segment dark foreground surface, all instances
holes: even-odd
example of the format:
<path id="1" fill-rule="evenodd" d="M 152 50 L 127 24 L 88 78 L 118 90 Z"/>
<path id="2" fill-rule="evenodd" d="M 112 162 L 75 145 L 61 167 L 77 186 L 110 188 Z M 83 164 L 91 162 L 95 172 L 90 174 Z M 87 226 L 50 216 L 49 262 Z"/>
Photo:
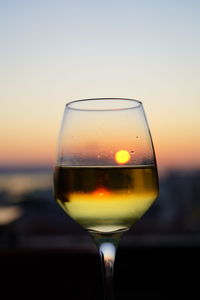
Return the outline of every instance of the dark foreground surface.
<path id="1" fill-rule="evenodd" d="M 94 251 L 90 253 L 75 250 L 55 249 L 50 250 L 28 249 L 17 249 L 19 250 L 0 251 L 0 293 L 1 299 L 11 299 L 12 296 L 18 299 L 56 299 L 60 300 L 68 299 L 72 300 L 77 299 L 98 300 L 102 300 L 101 272 L 98 255 Z M 200 247 L 135 247 L 127 249 L 123 248 L 119 249 L 116 260 L 115 273 L 115 300 L 142 299 L 180 299 L 187 296 L 191 299 L 199 299 L 199 289 Z"/>

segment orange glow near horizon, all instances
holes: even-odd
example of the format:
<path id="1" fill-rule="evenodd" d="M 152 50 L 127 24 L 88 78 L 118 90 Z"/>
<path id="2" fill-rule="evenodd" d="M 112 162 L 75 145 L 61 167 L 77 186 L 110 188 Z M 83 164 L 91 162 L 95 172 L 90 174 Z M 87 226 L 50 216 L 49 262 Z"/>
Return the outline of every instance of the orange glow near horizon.
<path id="1" fill-rule="evenodd" d="M 20 143 L 15 143 L 15 141 L 9 142 L 11 143 L 4 144 L 0 151 L 0 166 L 10 167 L 21 166 L 23 167 L 28 166 L 37 166 L 52 165 L 54 162 L 56 157 L 55 150 L 55 145 L 49 142 L 49 143 L 44 144 L 40 143 L 40 139 L 36 140 L 35 140 L 31 143 L 27 143 L 23 141 Z"/>
<path id="2" fill-rule="evenodd" d="M 16 122 L 16 126 L 7 127 L 5 123 L 1 130 L 0 167 L 19 167 L 33 166 L 38 167 L 47 165 L 51 166 L 55 164 L 58 134 L 60 122 L 53 123 L 45 127 L 40 124 L 33 126 L 34 122 L 31 126 L 23 126 Z M 172 125 L 167 126 L 155 126 L 162 122 L 155 117 L 151 122 L 153 140 L 158 168 L 160 170 L 179 169 L 195 169 L 200 167 L 200 141 L 198 128 L 198 123 L 190 124 L 184 122 L 175 124 L 175 120 Z M 106 126 L 105 130 L 100 131 L 96 137 L 90 142 L 85 138 L 76 143 L 76 139 L 71 139 L 69 151 L 73 152 L 74 148 L 78 148 L 80 152 L 88 155 L 96 155 L 96 150 L 100 149 L 102 153 L 109 153 L 109 158 L 116 161 L 117 164 L 121 165 L 125 164 L 131 160 L 130 154 L 133 150 L 136 154 L 147 151 L 142 144 L 140 148 L 140 140 L 131 135 L 133 131 L 127 132 L 127 137 L 123 136 L 118 127 L 112 135 L 112 139 L 107 136 L 110 136 Z M 98 143 L 100 140 L 104 140 L 103 144 Z M 195 116 L 193 116 L 195 121 Z"/>
<path id="3" fill-rule="evenodd" d="M 42 142 L 42 140 L 39 136 L 27 144 L 25 139 L 22 141 L 18 140 L 18 143 L 13 140 L 3 143 L 0 152 L 0 167 L 31 166 L 36 166 L 53 165 L 55 161 L 56 157 L 56 134 L 53 138 Z M 177 140 L 173 137 L 172 141 L 168 140 L 163 137 L 155 136 L 154 143 L 155 149 L 158 168 L 159 170 L 182 168 L 180 169 L 189 168 L 196 168 L 200 167 L 200 159 L 199 154 L 200 148 L 200 144 L 197 140 L 193 141 L 191 139 L 190 143 L 186 143 L 184 138 Z M 129 152 L 125 150 L 116 150 L 114 157 L 117 164 L 121 165 L 125 164 L 130 161 L 131 157 Z M 84 147 L 82 150 L 85 151 Z"/>
<path id="4" fill-rule="evenodd" d="M 56 147 L 58 132 L 58 123 L 57 126 L 57 130 L 52 128 L 42 129 L 35 128 L 28 130 L 26 129 L 20 134 L 16 124 L 15 131 L 5 134 L 1 136 L 0 163 L 0 167 L 10 167 L 43 166 L 47 165 L 51 166 L 54 164 L 56 157 Z M 184 169 L 200 168 L 200 142 L 198 130 L 194 131 L 190 126 L 190 134 L 185 134 L 177 125 L 172 132 L 172 128 L 156 129 L 155 124 L 152 129 L 154 145 L 158 168 L 159 170 L 178 169 Z M 112 140 L 106 139 L 106 135 L 104 131 L 104 145 L 97 144 L 95 140 L 93 144 L 87 144 L 85 138 L 79 146 L 80 149 L 84 154 L 87 150 L 88 155 L 92 154 L 100 147 L 102 148 L 102 152 L 108 152 L 108 149 L 112 149 L 112 153 L 108 154 L 120 165 L 126 164 L 129 160 L 130 151 L 133 150 L 137 153 L 142 152 L 136 140 L 131 141 L 130 137 L 126 140 L 116 144 L 115 148 L 111 148 L 114 143 L 113 140 L 117 138 L 114 136 Z M 129 152 L 123 148 L 123 143 L 129 151 Z M 126 155 L 121 152 L 119 151 L 125 151 Z M 158 122 L 155 118 L 154 123 Z M 134 148 L 132 145 L 134 142 Z M 118 156 L 122 156 L 119 159 Z"/>

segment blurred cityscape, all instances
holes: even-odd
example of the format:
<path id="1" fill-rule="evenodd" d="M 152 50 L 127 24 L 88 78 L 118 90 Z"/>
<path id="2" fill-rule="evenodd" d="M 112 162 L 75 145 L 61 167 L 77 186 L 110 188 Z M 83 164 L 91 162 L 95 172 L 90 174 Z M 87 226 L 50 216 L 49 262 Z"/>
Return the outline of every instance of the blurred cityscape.
<path id="1" fill-rule="evenodd" d="M 5 249 L 21 247 L 27 248 L 71 247 L 75 248 L 81 245 L 82 249 L 89 244 L 89 238 L 82 228 L 67 216 L 55 202 L 53 198 L 52 170 L 48 168 L 31 168 L 29 169 L 0 169 L 0 247 Z M 124 237 L 122 245 L 146 244 L 150 245 L 154 243 L 157 246 L 164 243 L 181 243 L 186 246 L 191 245 L 200 245 L 199 233 L 200 229 L 200 170 L 186 171 L 177 171 L 173 170 L 164 175 L 160 179 L 160 194 L 158 200 L 151 208 Z"/>

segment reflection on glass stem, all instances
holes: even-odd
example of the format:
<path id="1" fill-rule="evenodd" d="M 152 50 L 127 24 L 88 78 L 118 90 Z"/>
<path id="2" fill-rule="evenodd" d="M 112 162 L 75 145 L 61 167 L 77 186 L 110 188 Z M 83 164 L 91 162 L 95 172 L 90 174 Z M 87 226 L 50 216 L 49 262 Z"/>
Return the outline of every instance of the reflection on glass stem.
<path id="1" fill-rule="evenodd" d="M 104 297 L 104 300 L 113 300 L 114 298 L 113 277 L 116 252 L 117 247 L 122 234 L 123 234 L 123 231 L 110 234 L 104 234 L 93 232 L 90 231 L 91 234 L 98 249 L 101 258 L 102 264 L 101 263 L 102 268 Z"/>
<path id="2" fill-rule="evenodd" d="M 113 300 L 114 298 L 113 279 L 114 265 L 116 250 L 115 246 L 111 243 L 105 242 L 107 243 L 102 243 L 99 248 L 99 250 L 102 262 L 103 274 L 104 274 L 103 279 L 103 284 L 105 300 Z"/>

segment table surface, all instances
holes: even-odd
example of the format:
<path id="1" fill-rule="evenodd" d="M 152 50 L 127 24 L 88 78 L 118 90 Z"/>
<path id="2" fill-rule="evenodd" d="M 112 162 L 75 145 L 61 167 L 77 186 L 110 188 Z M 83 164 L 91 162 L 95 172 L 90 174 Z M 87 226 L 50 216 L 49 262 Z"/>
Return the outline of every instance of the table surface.
<path id="1" fill-rule="evenodd" d="M 98 254 L 93 251 L 88 252 L 75 249 L 24 249 L 14 250 L 0 250 L 0 263 L 1 267 L 0 278 L 1 285 L 0 294 L 5 294 L 7 299 L 14 296 L 22 299 L 26 299 L 30 296 L 39 299 L 47 299 L 50 297 L 54 299 L 67 299 L 74 300 L 78 299 L 97 300 L 102 300 L 101 270 Z M 199 258 L 200 248 L 196 247 L 135 247 L 133 248 L 119 248 L 116 259 L 115 270 L 115 300 L 142 299 L 146 299 L 150 297 L 157 299 L 173 299 L 173 295 L 178 292 L 180 298 L 189 294 L 191 299 L 196 298 L 196 293 L 199 293 L 199 276 L 198 271 L 200 266 L 200 262 Z"/>

